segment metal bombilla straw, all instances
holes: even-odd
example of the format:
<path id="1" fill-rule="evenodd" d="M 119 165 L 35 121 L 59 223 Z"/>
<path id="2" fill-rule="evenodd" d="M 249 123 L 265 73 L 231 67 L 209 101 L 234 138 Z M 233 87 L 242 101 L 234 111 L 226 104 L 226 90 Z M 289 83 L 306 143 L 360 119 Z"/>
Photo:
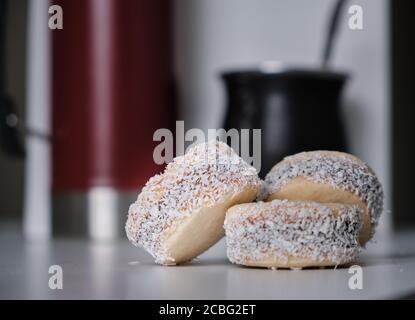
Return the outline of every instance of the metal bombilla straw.
<path id="1" fill-rule="evenodd" d="M 328 30 L 327 34 L 323 53 L 322 62 L 323 69 L 328 69 L 333 49 L 333 44 L 337 35 L 338 31 L 339 19 L 344 6 L 347 0 L 338 0 L 334 7 L 329 21 Z"/>

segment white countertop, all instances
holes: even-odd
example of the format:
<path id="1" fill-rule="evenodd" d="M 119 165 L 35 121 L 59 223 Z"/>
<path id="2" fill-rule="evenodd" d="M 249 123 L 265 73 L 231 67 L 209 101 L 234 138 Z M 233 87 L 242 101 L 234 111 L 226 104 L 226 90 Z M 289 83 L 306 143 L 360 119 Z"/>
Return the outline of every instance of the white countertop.
<path id="1" fill-rule="evenodd" d="M 356 299 L 399 298 L 415 292 L 415 232 L 400 233 L 371 243 L 356 264 L 363 266 L 363 290 L 350 290 L 348 284 L 350 276 L 347 268 L 329 269 L 311 269 L 298 271 L 286 270 L 273 270 L 241 267 L 230 264 L 226 258 L 223 240 L 191 264 L 181 266 L 167 267 L 155 265 L 151 257 L 141 249 L 135 248 L 126 241 L 114 243 L 92 243 L 85 240 L 58 239 L 45 242 L 28 242 L 23 240 L 17 231 L 11 231 L 1 226 L 0 231 L 0 299 L 7 299 L 250 299 Z M 63 268 L 63 290 L 52 290 L 48 288 L 49 267 L 56 264 Z"/>

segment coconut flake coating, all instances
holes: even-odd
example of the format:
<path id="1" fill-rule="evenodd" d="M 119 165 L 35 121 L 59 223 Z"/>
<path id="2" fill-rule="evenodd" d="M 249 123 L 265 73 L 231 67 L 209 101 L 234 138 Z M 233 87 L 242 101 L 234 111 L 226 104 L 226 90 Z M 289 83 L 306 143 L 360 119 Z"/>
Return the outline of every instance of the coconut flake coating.
<path id="1" fill-rule="evenodd" d="M 228 211 L 224 225 L 226 236 L 228 257 L 231 262 L 244 265 L 247 261 L 260 261 L 269 257 L 288 262 L 289 257 L 296 257 L 310 259 L 314 261 L 330 261 L 337 265 L 346 263 L 355 260 L 360 250 L 360 246 L 358 241 L 361 224 L 362 209 L 352 205 L 339 205 L 334 209 L 328 205 L 312 202 L 281 200 L 274 200 L 270 202 L 259 202 L 255 204 L 235 206 Z"/>
<path id="2" fill-rule="evenodd" d="M 292 179 L 296 177 L 302 177 L 312 182 L 328 184 L 335 189 L 340 189 L 348 191 L 360 197 L 366 203 L 370 216 L 372 235 L 383 210 L 383 189 L 376 175 L 368 165 L 359 159 L 346 153 L 326 151 L 314 151 L 312 152 L 305 152 L 287 157 L 273 168 L 266 176 L 264 186 L 259 199 L 265 199 L 268 194 L 278 191 Z"/>
<path id="3" fill-rule="evenodd" d="M 166 168 L 162 174 L 154 176 L 148 181 L 135 202 L 130 207 L 126 227 L 127 238 L 135 245 L 143 247 L 154 257 L 157 263 L 174 262 L 167 251 L 164 244 L 170 229 L 178 222 L 205 207 L 211 207 L 224 201 L 226 195 L 237 195 L 249 186 L 258 190 L 262 182 L 257 175 L 256 169 L 248 164 L 241 158 L 226 144 L 218 141 L 211 141 L 207 143 L 199 144 L 189 149 L 184 156 L 176 157 Z"/>

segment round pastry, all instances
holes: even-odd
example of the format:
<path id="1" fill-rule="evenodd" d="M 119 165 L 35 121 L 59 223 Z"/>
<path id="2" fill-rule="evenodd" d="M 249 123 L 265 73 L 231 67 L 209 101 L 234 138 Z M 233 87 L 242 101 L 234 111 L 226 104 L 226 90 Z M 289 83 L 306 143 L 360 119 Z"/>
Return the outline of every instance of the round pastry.
<path id="1" fill-rule="evenodd" d="M 245 162 L 232 149 L 222 142 L 214 141 L 193 146 L 184 156 L 178 157 L 168 164 L 164 172 L 151 178 L 142 190 L 137 199 L 130 207 L 126 227 L 127 238 L 135 245 L 144 247 L 155 259 L 156 263 L 167 265 L 172 265 L 186 262 L 197 256 L 217 242 L 224 235 L 223 224 L 227 209 L 233 205 L 254 200 L 261 186 L 261 181 L 257 175 L 256 169 Z"/>
<path id="2" fill-rule="evenodd" d="M 274 268 L 285 268 L 300 269 L 306 267 L 321 267 L 342 265 L 354 261 L 360 250 L 358 238 L 361 227 L 361 217 L 363 210 L 357 206 L 329 203 L 323 204 L 315 202 L 280 200 L 274 200 L 270 202 L 262 202 L 236 205 L 227 211 L 224 225 L 226 236 L 228 257 L 231 262 L 247 266 Z"/>
<path id="3" fill-rule="evenodd" d="M 363 224 L 360 236 L 360 242 L 362 246 L 372 237 L 379 218 L 383 209 L 383 194 L 382 187 L 376 175 L 370 167 L 355 156 L 346 153 L 331 151 L 315 151 L 300 153 L 286 158 L 272 168 L 265 178 L 264 188 L 261 199 L 268 201 L 275 199 L 306 200 L 327 203 L 353 204 L 361 207 L 364 211 L 362 219 Z"/>

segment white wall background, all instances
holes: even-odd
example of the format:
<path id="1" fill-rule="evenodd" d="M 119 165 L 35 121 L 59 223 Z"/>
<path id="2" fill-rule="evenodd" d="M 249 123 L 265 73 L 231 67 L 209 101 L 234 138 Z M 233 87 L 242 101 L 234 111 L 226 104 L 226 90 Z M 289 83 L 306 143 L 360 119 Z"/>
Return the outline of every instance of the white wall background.
<path id="1" fill-rule="evenodd" d="M 27 86 L 26 121 L 27 127 L 33 129 L 46 135 L 50 135 L 51 81 L 50 77 L 51 59 L 51 34 L 47 24 L 48 18 L 49 0 L 38 0 L 29 2 L 28 9 L 28 23 L 27 28 L 28 44 L 27 67 Z M 51 225 L 51 147 L 48 141 L 40 139 L 34 136 L 27 136 L 26 143 L 25 180 L 23 212 L 24 216 L 23 227 L 25 237 L 33 240 L 49 238 L 52 234 Z"/>
<path id="2" fill-rule="evenodd" d="M 224 108 L 224 99 L 221 82 L 218 75 L 221 70 L 236 66 L 248 67 L 264 60 L 279 60 L 290 65 L 303 64 L 316 66 L 320 61 L 328 15 L 335 1 L 328 0 L 175 0 L 175 62 L 182 118 L 189 127 L 196 127 L 204 129 L 220 127 Z M 388 41 L 389 37 L 388 0 L 371 0 L 361 1 L 351 0 L 346 5 L 346 9 L 340 21 L 340 32 L 333 58 L 333 64 L 336 68 L 345 69 L 353 75 L 346 89 L 344 114 L 352 152 L 369 163 L 379 175 L 386 192 L 386 209 L 390 209 L 389 156 L 389 72 Z M 348 6 L 355 4 L 363 6 L 364 30 L 358 31 L 348 29 Z M 384 219 L 379 229 L 388 229 L 390 218 L 384 213 Z"/>

